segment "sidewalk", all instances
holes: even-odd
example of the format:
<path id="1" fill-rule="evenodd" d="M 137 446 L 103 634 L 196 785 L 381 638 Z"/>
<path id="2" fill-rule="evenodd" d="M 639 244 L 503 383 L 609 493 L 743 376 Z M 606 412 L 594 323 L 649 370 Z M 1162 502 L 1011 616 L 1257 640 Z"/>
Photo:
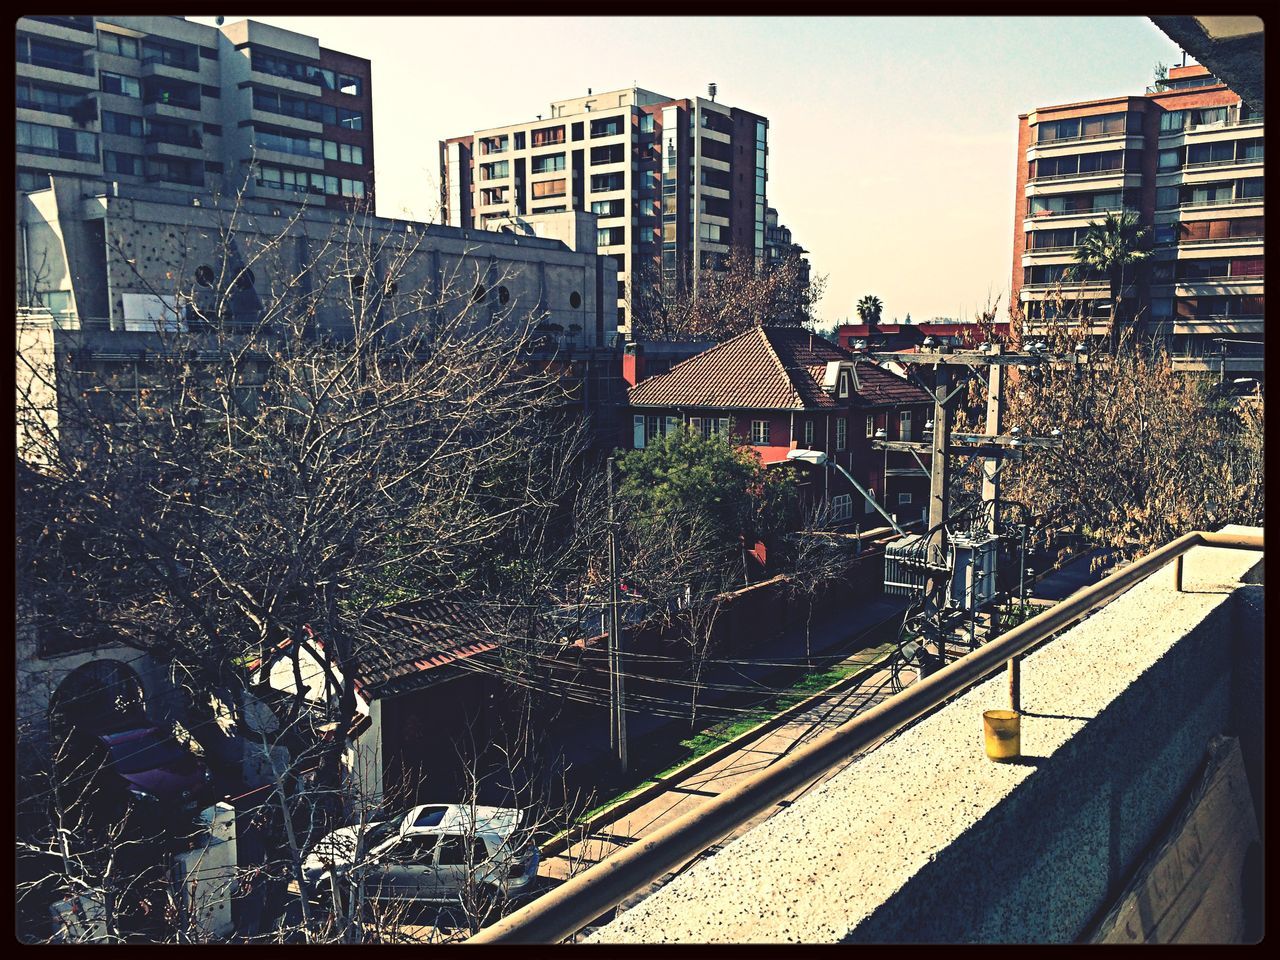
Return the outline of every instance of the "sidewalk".
<path id="1" fill-rule="evenodd" d="M 607 711 L 601 709 L 599 726 L 578 725 L 550 733 L 560 737 L 566 775 L 582 791 L 598 789 L 597 803 L 661 770 L 680 752 L 679 741 L 691 735 L 687 720 L 655 715 L 641 706 L 628 705 L 627 717 L 630 775 L 620 779 L 610 745 Z M 728 685 L 752 689 L 732 696 L 733 705 L 741 706 L 763 700 L 789 684 L 802 673 L 805 654 L 805 633 L 803 624 L 748 651 L 736 651 L 729 647 L 717 651 L 713 659 L 743 660 L 747 663 L 718 663 L 703 674 L 708 686 Z M 810 636 L 813 659 L 854 652 L 846 647 L 861 634 L 906 610 L 901 598 L 877 597 L 862 601 L 842 615 L 815 622 Z M 709 690 L 702 699 L 699 727 L 707 725 L 734 712 L 725 708 L 730 695 Z M 777 663 L 795 663 L 795 669 L 779 668 Z M 892 624 L 885 629 L 897 636 Z"/>

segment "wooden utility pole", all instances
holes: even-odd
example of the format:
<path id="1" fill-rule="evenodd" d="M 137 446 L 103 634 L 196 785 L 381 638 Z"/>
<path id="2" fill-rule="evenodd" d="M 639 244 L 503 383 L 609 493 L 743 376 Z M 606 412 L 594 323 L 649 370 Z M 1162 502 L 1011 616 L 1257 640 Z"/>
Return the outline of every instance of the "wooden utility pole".
<path id="1" fill-rule="evenodd" d="M 939 619 L 938 599 L 946 585 L 938 583 L 938 569 L 946 566 L 945 557 L 946 540 L 943 525 L 947 515 L 950 478 L 948 451 L 953 417 L 949 394 L 952 380 L 951 369 L 945 363 L 935 366 L 933 433 L 930 468 L 931 482 L 927 530 L 931 531 L 926 547 L 926 555 L 930 566 L 925 589 L 925 612 L 928 622 L 937 623 Z M 934 663 L 924 662 L 924 672 L 931 673 L 945 665 L 945 639 L 940 629 L 935 638 Z"/>
<path id="2" fill-rule="evenodd" d="M 628 766 L 627 757 L 624 678 L 621 661 L 622 642 L 618 569 L 617 527 L 615 513 L 614 477 L 616 458 L 610 457 L 607 462 L 608 515 L 607 521 L 608 537 L 610 596 L 610 622 L 608 652 L 610 680 L 610 741 L 617 754 L 621 772 L 625 774 Z"/>
<path id="3" fill-rule="evenodd" d="M 1002 388 L 1002 379 L 1003 365 L 994 362 L 988 368 L 988 386 L 985 430 L 989 436 L 999 436 L 1003 430 L 1004 395 Z M 1000 480 L 998 474 L 1001 467 L 1000 457 L 989 457 L 983 461 L 982 501 L 992 504 L 988 529 L 991 534 L 998 534 L 999 490 Z M 1004 348 L 999 344 L 993 344 L 992 355 L 999 356 Z"/>

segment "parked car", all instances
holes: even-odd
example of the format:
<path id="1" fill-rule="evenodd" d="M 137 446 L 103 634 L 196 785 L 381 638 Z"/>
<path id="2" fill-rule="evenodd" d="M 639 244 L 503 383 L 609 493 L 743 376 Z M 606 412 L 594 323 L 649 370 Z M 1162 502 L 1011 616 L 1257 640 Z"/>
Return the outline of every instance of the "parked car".
<path id="1" fill-rule="evenodd" d="M 210 776 L 205 764 L 190 751 L 178 744 L 171 734 L 158 725 L 149 725 L 98 735 L 94 738 L 107 751 L 103 769 L 123 781 L 134 798 L 147 803 L 158 802 L 168 812 L 195 807 L 210 791 Z"/>
<path id="2" fill-rule="evenodd" d="M 367 897 L 446 903 L 462 901 L 469 888 L 483 896 L 510 901 L 529 894 L 536 876 L 539 859 L 536 847 L 518 830 L 523 814 L 519 809 L 453 804 L 415 806 L 401 819 L 341 828 L 325 836 L 308 852 L 302 867 L 308 880 L 323 890 L 336 878 L 348 881 L 362 880 Z M 360 860 L 354 863 L 357 839 L 364 835 Z"/>

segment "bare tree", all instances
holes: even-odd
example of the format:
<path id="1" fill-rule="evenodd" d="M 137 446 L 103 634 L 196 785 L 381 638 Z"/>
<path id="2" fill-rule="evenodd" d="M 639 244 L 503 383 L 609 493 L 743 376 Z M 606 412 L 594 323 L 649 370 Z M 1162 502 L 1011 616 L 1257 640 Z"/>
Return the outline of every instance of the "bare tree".
<path id="1" fill-rule="evenodd" d="M 795 257 L 769 267 L 759 267 L 751 255 L 738 252 L 729 254 L 720 268 L 700 271 L 696 293 L 690 286 L 665 287 L 657 265 L 646 260 L 636 261 L 637 274 L 633 282 L 632 337 L 641 340 L 727 340 L 760 323 L 809 325 L 814 322 L 813 309 L 825 290 L 825 277 L 818 276 L 805 283 L 805 270 Z"/>

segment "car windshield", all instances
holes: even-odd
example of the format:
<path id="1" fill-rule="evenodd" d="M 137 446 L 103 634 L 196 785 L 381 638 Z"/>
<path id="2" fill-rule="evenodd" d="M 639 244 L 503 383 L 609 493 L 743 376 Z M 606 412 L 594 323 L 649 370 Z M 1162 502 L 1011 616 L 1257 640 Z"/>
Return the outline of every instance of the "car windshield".
<path id="1" fill-rule="evenodd" d="M 190 756 L 175 742 L 158 729 L 149 731 L 137 737 L 116 742 L 109 745 L 111 761 L 119 772 L 128 774 L 170 766 Z"/>
<path id="2" fill-rule="evenodd" d="M 365 832 L 364 837 L 363 850 L 368 851 L 373 850 L 397 834 L 399 829 L 399 821 L 393 820 L 373 825 Z"/>

